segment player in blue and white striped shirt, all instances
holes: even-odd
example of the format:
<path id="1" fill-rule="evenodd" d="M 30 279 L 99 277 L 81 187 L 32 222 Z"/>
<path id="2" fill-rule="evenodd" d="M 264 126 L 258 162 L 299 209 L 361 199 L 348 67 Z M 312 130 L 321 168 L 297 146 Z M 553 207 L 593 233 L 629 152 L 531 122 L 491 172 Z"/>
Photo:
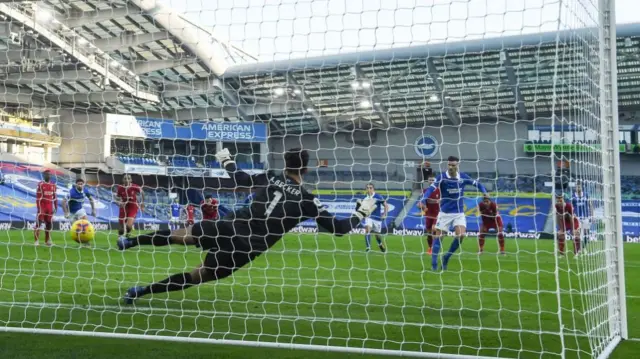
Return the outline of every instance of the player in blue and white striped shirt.
<path id="1" fill-rule="evenodd" d="M 573 193 L 571 202 L 573 207 L 575 216 L 578 217 L 580 225 L 580 233 L 583 243 L 583 249 L 585 249 L 589 240 L 591 224 L 591 219 L 594 214 L 594 210 L 593 203 L 588 194 L 584 192 L 582 184 L 579 180 L 576 184 L 574 193 Z"/>
<path id="2" fill-rule="evenodd" d="M 435 180 L 423 195 L 421 202 L 426 205 L 427 200 L 433 191 L 440 189 L 441 196 L 440 203 L 440 209 L 435 226 L 433 247 L 432 252 L 432 269 L 437 271 L 438 257 L 441 247 L 441 237 L 444 232 L 448 232 L 452 226 L 455 232 L 454 239 L 447 253 L 443 256 L 442 269 L 446 271 L 449 259 L 457 250 L 466 233 L 466 217 L 464 211 L 464 190 L 465 186 L 471 185 L 476 187 L 488 198 L 487 190 L 483 185 L 466 174 L 459 172 L 459 158 L 451 155 L 448 159 L 448 170 L 437 176 Z"/>
<path id="3" fill-rule="evenodd" d="M 169 226 L 171 230 L 176 230 L 180 228 L 180 217 L 182 209 L 182 207 L 179 202 L 179 200 L 176 196 L 173 203 L 170 206 L 170 217 Z"/>
<path id="4" fill-rule="evenodd" d="M 82 219 L 87 219 L 88 217 L 84 205 L 86 199 L 89 199 L 92 211 L 91 215 L 95 217 L 96 215 L 95 203 L 91 194 L 85 186 L 85 183 L 83 179 L 77 179 L 75 185 L 70 189 L 68 194 L 63 200 L 62 205 L 66 218 L 70 218 L 72 222 Z"/>

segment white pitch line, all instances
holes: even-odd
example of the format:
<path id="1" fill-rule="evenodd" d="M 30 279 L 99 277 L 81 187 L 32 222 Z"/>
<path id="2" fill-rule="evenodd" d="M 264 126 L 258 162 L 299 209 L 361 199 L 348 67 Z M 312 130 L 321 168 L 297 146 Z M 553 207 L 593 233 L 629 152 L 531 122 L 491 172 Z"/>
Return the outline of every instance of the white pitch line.
<path id="1" fill-rule="evenodd" d="M 89 310 L 101 311 L 110 310 L 120 312 L 162 312 L 180 314 L 184 315 L 186 313 L 191 314 L 212 316 L 212 318 L 267 319 L 297 321 L 303 320 L 313 322 L 325 322 L 330 323 L 334 322 L 384 325 L 405 326 L 426 327 L 436 329 L 471 330 L 477 331 L 486 330 L 501 332 L 526 333 L 536 334 L 540 335 L 545 334 L 557 335 L 558 332 L 529 330 L 524 328 L 507 328 L 460 326 L 426 324 L 428 323 L 385 321 L 365 319 L 338 317 L 298 316 L 290 315 L 259 313 L 237 312 L 231 312 L 208 310 L 182 309 L 128 306 L 106 305 L 94 305 L 86 306 L 63 303 L 27 302 L 0 302 L 0 306 L 28 308 L 63 309 L 91 311 Z M 578 333 L 571 333 L 568 335 L 581 335 Z"/>

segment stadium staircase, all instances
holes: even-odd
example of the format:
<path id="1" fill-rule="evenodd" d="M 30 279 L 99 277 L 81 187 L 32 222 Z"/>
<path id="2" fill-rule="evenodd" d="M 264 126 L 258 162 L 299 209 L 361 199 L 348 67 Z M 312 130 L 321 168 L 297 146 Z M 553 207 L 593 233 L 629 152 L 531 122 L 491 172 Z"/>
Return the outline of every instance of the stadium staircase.
<path id="1" fill-rule="evenodd" d="M 410 197 L 406 201 L 404 206 L 402 210 L 395 219 L 393 223 L 395 228 L 401 228 L 404 220 L 407 215 L 416 205 L 422 195 L 422 190 L 413 190 Z"/>

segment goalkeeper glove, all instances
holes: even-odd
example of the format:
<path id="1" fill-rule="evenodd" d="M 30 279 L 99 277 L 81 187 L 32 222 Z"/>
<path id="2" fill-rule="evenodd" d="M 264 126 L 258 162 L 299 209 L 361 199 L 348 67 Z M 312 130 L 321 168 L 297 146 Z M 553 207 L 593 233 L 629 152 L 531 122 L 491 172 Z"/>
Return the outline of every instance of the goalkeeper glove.
<path id="1" fill-rule="evenodd" d="M 354 214 L 356 216 L 361 220 L 370 215 L 376 208 L 377 200 L 373 198 L 367 198 L 363 200 L 358 200 L 356 203 L 356 210 Z"/>
<path id="2" fill-rule="evenodd" d="M 218 151 L 215 155 L 216 160 L 224 167 L 229 163 L 235 163 L 231 158 L 231 154 L 227 148 L 223 148 L 222 150 Z"/>

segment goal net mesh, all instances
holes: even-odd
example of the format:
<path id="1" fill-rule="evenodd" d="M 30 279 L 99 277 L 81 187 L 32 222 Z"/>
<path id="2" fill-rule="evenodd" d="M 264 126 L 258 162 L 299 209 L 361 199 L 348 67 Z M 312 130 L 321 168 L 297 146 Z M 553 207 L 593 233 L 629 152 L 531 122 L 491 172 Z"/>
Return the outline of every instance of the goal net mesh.
<path id="1" fill-rule="evenodd" d="M 583 358 L 606 357 L 625 330 L 619 220 L 620 205 L 615 53 L 609 1 L 348 1 L 344 0 L 268 1 L 166 1 L 138 0 L 97 5 L 90 0 L 69 2 L 53 0 L 37 6 L 20 2 L 0 4 L 0 16 L 8 25 L 8 60 L 20 51 L 20 66 L 10 61 L 5 75 L 8 96 L 23 105 L 6 105 L 6 118 L 24 106 L 25 93 L 34 106 L 55 110 L 47 133 L 61 137 L 62 144 L 30 145 L 19 141 L 1 144 L 4 152 L 16 155 L 11 165 L 3 156 L 2 217 L 11 222 L 0 242 L 0 325 L 9 331 L 53 331 L 62 333 L 212 342 L 415 356 Z M 117 251 L 118 209 L 113 191 L 127 172 L 145 195 L 131 235 L 159 228 L 183 228 L 189 218 L 201 221 L 200 201 L 212 194 L 225 214 L 241 209 L 251 190 L 232 188 L 213 154 L 228 147 L 241 170 L 256 173 L 284 168 L 283 153 L 296 146 L 310 150 L 311 160 L 305 182 L 330 212 L 347 219 L 370 185 L 385 202 L 380 213 L 345 236 L 333 236 L 310 221 L 303 222 L 268 251 L 227 278 L 169 294 L 149 295 L 128 306 L 121 300 L 127 289 L 191 270 L 202 262 L 203 252 L 194 246 L 142 246 L 126 251 Z M 432 271 L 428 219 L 418 205 L 431 175 L 446 175 L 449 155 L 460 158 L 460 170 L 485 186 L 498 207 L 503 229 L 483 234 L 478 205 L 484 197 L 476 187 L 466 187 L 463 212 L 467 234 L 444 271 Z M 54 216 L 53 247 L 33 247 L 35 181 L 41 174 L 24 162 L 32 150 L 48 159 L 61 201 L 79 177 L 84 179 L 97 204 L 95 217 L 87 200 L 84 208 L 97 233 L 87 247 L 71 241 L 71 220 L 59 212 Z M 456 237 L 453 226 L 443 233 L 441 256 L 446 256 Z M 555 209 L 571 203 L 577 221 Z M 479 254 L 479 235 L 487 242 Z"/>

